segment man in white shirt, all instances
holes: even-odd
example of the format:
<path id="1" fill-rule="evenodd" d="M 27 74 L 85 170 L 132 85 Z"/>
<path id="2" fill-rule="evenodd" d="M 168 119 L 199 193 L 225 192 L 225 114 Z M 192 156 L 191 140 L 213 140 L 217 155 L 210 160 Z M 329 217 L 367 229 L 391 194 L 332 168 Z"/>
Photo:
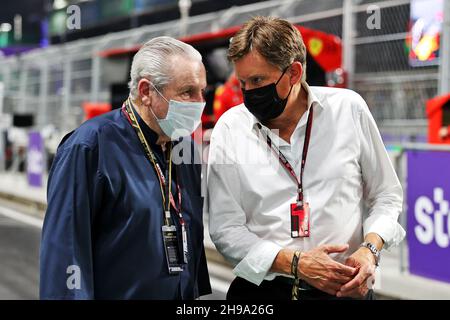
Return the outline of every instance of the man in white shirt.
<path id="1" fill-rule="evenodd" d="M 228 299 L 254 298 L 299 299 L 373 299 L 371 284 L 381 249 L 397 245 L 404 238 L 404 231 L 396 221 L 402 209 L 402 189 L 384 146 L 376 125 L 364 100 L 356 93 L 350 90 L 321 87 L 309 87 L 305 80 L 306 49 L 299 31 L 287 21 L 275 18 L 255 17 L 247 22 L 231 41 L 228 56 L 233 63 L 244 94 L 244 103 L 229 110 L 218 121 L 211 138 L 207 179 L 211 237 L 217 248 L 235 267 L 233 272 L 238 276 L 231 285 L 227 295 Z"/>

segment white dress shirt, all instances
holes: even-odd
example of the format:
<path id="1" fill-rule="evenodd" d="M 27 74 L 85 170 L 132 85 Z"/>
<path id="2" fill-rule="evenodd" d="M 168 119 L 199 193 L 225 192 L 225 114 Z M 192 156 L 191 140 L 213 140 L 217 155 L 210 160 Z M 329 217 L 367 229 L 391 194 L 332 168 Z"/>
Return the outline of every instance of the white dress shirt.
<path id="1" fill-rule="evenodd" d="M 341 263 L 358 248 L 367 233 L 375 233 L 382 237 L 386 248 L 396 245 L 403 239 L 405 232 L 397 222 L 403 204 L 403 191 L 389 158 L 374 120 L 364 100 L 352 90 L 323 87 L 310 87 L 304 83 L 308 96 L 308 108 L 299 121 L 288 143 L 266 127 L 262 127 L 285 156 L 299 176 L 301 157 L 304 141 L 307 118 L 313 105 L 314 113 L 310 144 L 305 167 L 303 182 L 305 198 L 310 206 L 310 238 L 291 238 L 290 204 L 296 202 L 297 184 L 268 146 L 266 140 L 257 127 L 258 121 L 243 104 L 232 108 L 222 115 L 212 133 L 209 155 L 207 177 L 210 235 L 219 252 L 235 266 L 234 274 L 258 285 L 265 279 L 270 281 L 279 274 L 268 271 L 280 249 L 289 248 L 306 251 L 324 244 L 349 244 L 349 251 L 331 256 Z"/>

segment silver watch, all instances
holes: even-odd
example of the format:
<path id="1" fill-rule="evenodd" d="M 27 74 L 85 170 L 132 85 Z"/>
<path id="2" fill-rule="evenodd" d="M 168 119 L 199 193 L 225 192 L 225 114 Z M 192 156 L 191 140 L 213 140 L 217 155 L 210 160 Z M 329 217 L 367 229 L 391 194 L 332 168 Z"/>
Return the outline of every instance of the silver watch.
<path id="1" fill-rule="evenodd" d="M 369 242 L 363 242 L 360 246 L 360 247 L 364 247 L 368 248 L 375 257 L 375 265 L 378 266 L 380 261 L 380 252 L 376 247 L 375 245 Z"/>

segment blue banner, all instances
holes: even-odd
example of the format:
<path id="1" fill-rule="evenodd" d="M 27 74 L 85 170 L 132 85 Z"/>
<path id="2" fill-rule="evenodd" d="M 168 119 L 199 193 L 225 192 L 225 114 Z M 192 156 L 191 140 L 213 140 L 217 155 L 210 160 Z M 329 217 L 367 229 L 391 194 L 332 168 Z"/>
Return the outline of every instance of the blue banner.
<path id="1" fill-rule="evenodd" d="M 409 250 L 409 268 L 411 273 L 418 275 L 443 281 L 450 282 L 450 214 L 449 210 L 450 190 L 450 152 L 424 151 L 408 151 L 407 156 L 408 165 L 407 176 L 407 198 L 408 212 L 407 235 Z"/>

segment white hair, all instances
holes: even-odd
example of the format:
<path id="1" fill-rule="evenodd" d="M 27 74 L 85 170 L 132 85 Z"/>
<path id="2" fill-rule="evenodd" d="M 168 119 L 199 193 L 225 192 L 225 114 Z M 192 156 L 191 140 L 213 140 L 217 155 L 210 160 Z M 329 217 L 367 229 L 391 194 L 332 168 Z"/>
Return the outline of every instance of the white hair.
<path id="1" fill-rule="evenodd" d="M 163 90 L 165 86 L 172 80 L 172 72 L 171 59 L 175 56 L 183 56 L 202 62 L 202 55 L 194 48 L 190 45 L 173 38 L 164 36 L 154 38 L 143 45 L 135 55 L 131 66 L 129 87 L 130 89 L 130 96 L 134 101 L 139 96 L 138 91 L 138 84 L 141 79 L 145 78 L 151 81 L 157 90 Z"/>

